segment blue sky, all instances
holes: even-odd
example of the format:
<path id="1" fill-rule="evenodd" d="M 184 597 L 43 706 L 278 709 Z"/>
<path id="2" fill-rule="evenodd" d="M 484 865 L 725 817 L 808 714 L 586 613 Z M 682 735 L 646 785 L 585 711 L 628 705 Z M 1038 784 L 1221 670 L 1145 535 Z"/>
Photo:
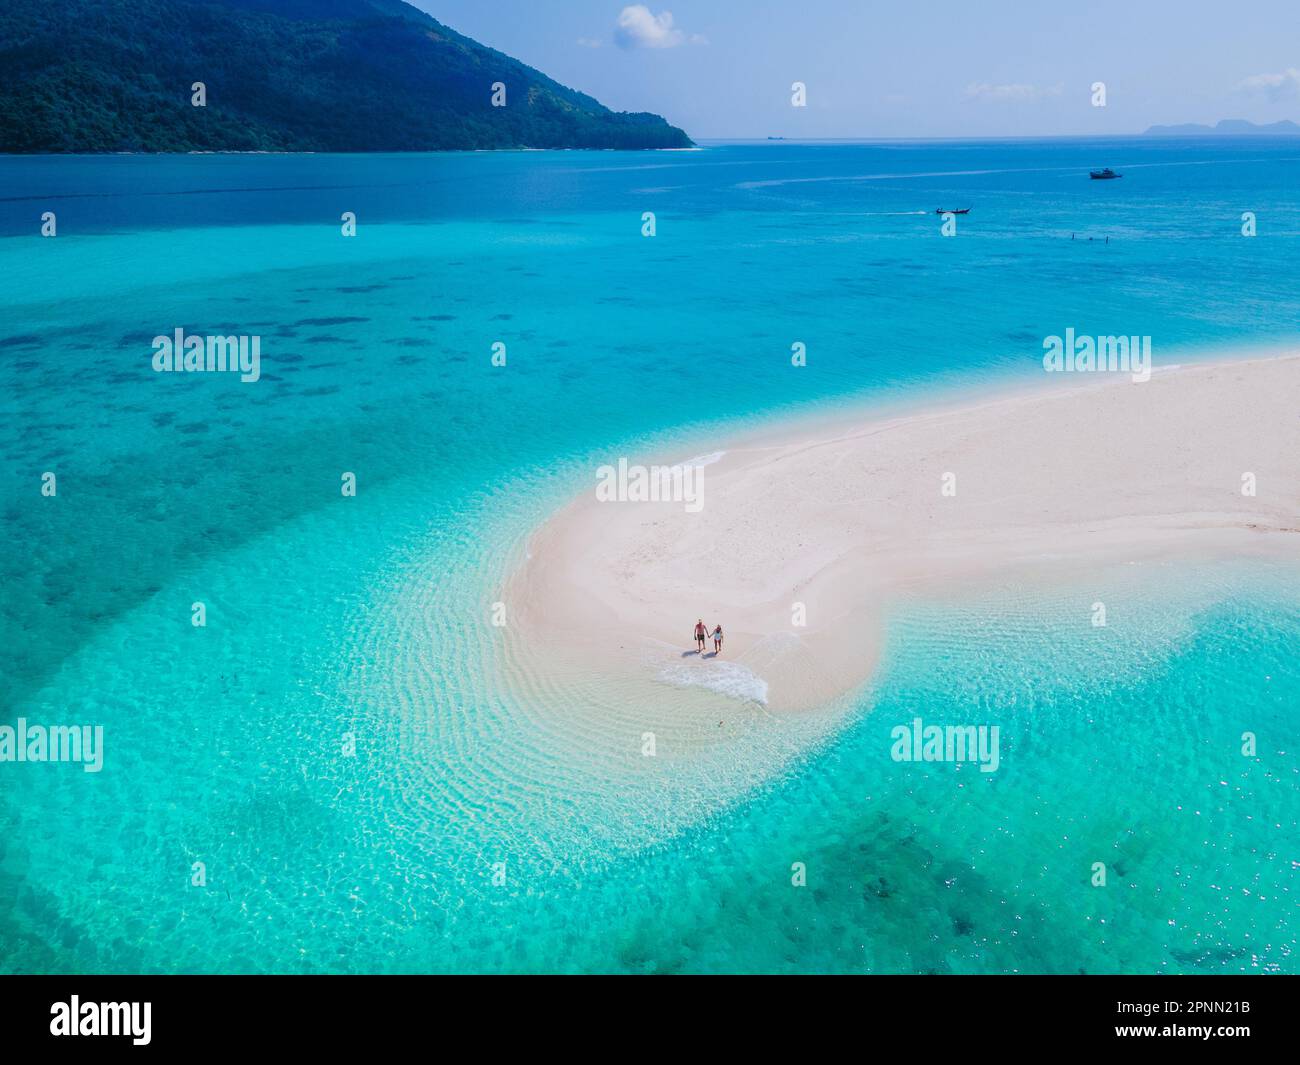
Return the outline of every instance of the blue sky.
<path id="1" fill-rule="evenodd" d="M 1293 0 L 1038 0 L 912 0 L 908 2 L 857 0 L 666 0 L 640 5 L 604 0 L 415 0 L 416 4 L 458 31 L 514 56 L 616 109 L 656 111 L 698 138 L 753 137 L 925 137 L 1132 133 L 1159 124 L 1239 117 L 1255 121 L 1300 120 L 1300 4 Z M 790 85 L 797 80 L 807 84 L 807 108 L 790 107 Z M 1091 85 L 1106 83 L 1107 107 L 1091 106 Z"/>

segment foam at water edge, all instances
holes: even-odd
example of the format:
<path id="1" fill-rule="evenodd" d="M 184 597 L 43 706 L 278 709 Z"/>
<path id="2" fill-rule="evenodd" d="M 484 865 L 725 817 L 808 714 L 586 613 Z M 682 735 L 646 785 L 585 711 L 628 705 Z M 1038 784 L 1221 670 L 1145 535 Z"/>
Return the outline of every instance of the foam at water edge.
<path id="1" fill-rule="evenodd" d="M 693 660 L 664 667 L 659 674 L 659 679 L 665 683 L 681 688 L 694 687 L 703 688 L 743 702 L 753 702 L 767 706 L 768 684 L 764 679 L 739 663 L 714 660 L 703 662 Z"/>

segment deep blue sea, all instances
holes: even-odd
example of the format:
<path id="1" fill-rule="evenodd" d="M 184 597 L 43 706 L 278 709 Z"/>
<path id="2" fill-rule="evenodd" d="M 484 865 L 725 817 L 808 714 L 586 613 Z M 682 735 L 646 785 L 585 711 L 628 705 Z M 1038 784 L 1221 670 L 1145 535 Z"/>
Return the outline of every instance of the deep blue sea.
<path id="1" fill-rule="evenodd" d="M 704 450 L 728 432 L 823 409 L 918 402 L 1041 379 L 1042 338 L 1065 331 L 1151 336 L 1157 365 L 1292 341 L 1300 316 L 1300 138 L 716 145 L 676 153 L 544 152 L 404 155 L 0 157 L 0 723 L 102 724 L 105 766 L 0 763 L 0 970 L 12 972 L 1295 972 L 1300 814 L 1300 575 L 1261 561 L 1148 567 L 1046 592 L 1012 584 L 891 616 L 883 667 L 828 731 L 737 707 L 743 731 L 697 765 L 646 767 L 588 712 L 581 731 L 539 706 L 580 705 L 590 692 L 500 682 L 510 663 L 490 614 L 529 531 L 591 482 L 593 462 L 671 445 Z M 1002 723 L 1001 770 L 891 761 L 889 729 L 913 719 Z M 154 373 L 152 339 L 175 331 L 261 337 L 261 376 Z M 1089 602 L 1112 607 L 1104 637 L 1088 626 Z M 972 208 L 944 238 L 936 208 Z M 809 365 L 791 373 L 791 342 L 806 344 Z M 1124 172 L 1112 183 L 1087 179 L 1101 165 Z"/>

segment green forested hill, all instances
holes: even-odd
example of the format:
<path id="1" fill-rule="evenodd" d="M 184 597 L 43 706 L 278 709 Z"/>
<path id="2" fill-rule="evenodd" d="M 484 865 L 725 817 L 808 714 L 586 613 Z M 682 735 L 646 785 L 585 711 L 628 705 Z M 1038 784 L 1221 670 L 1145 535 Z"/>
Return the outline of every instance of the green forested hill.
<path id="1" fill-rule="evenodd" d="M 614 113 L 590 97 L 560 85 L 533 68 L 466 38 L 399 0 L 0 0 L 0 152 L 205 151 L 389 151 L 531 147 L 673 148 L 692 144 L 686 134 L 652 113 Z M 207 106 L 191 105 L 191 84 L 206 85 Z M 506 85 L 506 107 L 492 107 L 492 84 Z"/>

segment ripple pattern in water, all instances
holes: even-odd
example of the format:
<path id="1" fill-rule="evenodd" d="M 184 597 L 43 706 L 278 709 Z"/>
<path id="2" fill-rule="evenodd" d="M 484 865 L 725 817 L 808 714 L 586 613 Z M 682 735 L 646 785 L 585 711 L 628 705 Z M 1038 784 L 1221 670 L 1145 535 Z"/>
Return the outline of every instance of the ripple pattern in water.
<path id="1" fill-rule="evenodd" d="M 863 399 L 885 400 L 1024 376 L 1068 306 L 1080 331 L 1154 334 L 1172 359 L 1211 341 L 1249 342 L 1297 317 L 1300 207 L 1288 145 L 1206 148 L 1193 184 L 1171 145 L 1115 143 L 1141 174 L 1100 204 L 1070 183 L 1099 143 L 911 146 L 906 168 L 892 146 L 725 147 L 674 156 L 654 181 L 607 153 L 397 158 L 11 159 L 0 161 L 0 321 L 0 638 L 9 656 L 0 684 L 5 720 L 94 721 L 106 727 L 106 771 L 96 775 L 8 766 L 0 800 L 0 968 L 16 971 L 1293 971 L 1299 628 L 1292 575 L 1225 566 L 1061 593 L 1009 588 L 981 603 L 909 606 L 895 617 L 884 672 L 854 706 L 782 723 L 753 701 L 665 685 L 652 668 L 632 693 L 599 668 L 556 672 L 485 621 L 529 529 L 585 482 L 595 461 L 680 443 L 682 455 L 710 455 L 731 424 Z M 175 328 L 263 335 L 264 378 L 254 386 L 153 375 L 149 337 Z M 914 718 L 1001 722 L 1005 746 L 998 774 L 888 761 L 888 726 Z M 1235 218 L 1242 203 L 1270 203 L 1268 240 L 1217 239 L 1212 218 Z M 954 195 L 980 198 L 959 243 L 939 240 L 928 212 Z M 58 240 L 33 238 L 31 203 L 48 194 L 61 202 Z M 344 208 L 364 219 L 364 239 L 341 241 L 332 222 Z M 790 378 L 790 338 L 809 343 L 810 373 Z M 666 223 L 649 247 L 636 230 L 647 207 Z M 33 491 L 47 469 L 60 473 L 58 505 Z M 1105 630 L 1084 621 L 1095 597 L 1112 607 Z M 508 373 L 488 373 L 495 340 L 510 348 Z M 1107 248 L 1068 240 L 1072 231 L 1111 235 Z M 1096 860 L 1112 872 L 1104 892 L 1087 883 Z M 338 496 L 343 470 L 358 473 L 358 497 Z M 792 862 L 807 863 L 808 888 L 790 886 Z M 1244 730 L 1259 736 L 1257 757 L 1238 754 Z M 194 601 L 207 604 L 207 628 L 188 624 Z M 949 295 L 946 315 L 929 314 L 936 287 Z M 659 737 L 658 758 L 640 755 L 646 730 Z"/>

